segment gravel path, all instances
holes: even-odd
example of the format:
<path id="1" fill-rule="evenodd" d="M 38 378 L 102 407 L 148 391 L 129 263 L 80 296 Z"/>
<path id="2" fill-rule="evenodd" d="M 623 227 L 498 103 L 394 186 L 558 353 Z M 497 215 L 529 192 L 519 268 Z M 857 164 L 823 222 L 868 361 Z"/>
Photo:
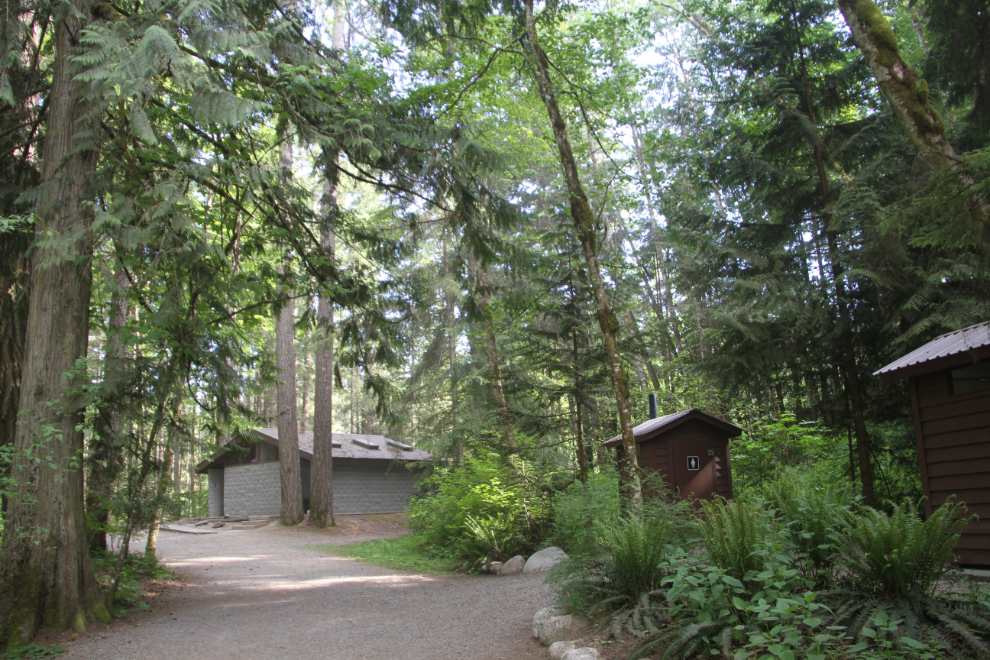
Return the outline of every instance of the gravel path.
<path id="1" fill-rule="evenodd" d="M 358 660 L 365 659 L 436 660 L 527 660 L 546 657 L 546 651 L 530 636 L 533 613 L 548 603 L 551 595 L 540 577 L 503 577 L 431 576 L 380 568 L 303 547 L 308 544 L 363 541 L 354 535 L 342 539 L 307 529 L 285 529 L 273 524 L 251 531 L 223 531 L 208 536 L 164 532 L 159 537 L 159 556 L 182 577 L 182 584 L 161 597 L 152 611 L 130 615 L 123 621 L 68 642 L 62 660 L 100 659 L 105 660 Z"/>

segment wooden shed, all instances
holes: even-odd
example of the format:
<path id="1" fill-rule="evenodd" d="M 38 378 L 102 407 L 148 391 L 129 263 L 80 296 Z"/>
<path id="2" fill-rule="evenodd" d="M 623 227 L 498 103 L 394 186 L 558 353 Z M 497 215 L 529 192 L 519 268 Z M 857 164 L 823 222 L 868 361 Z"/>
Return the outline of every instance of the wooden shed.
<path id="1" fill-rule="evenodd" d="M 938 338 L 876 372 L 886 383 L 909 378 L 919 461 L 928 514 L 953 494 L 967 505 L 969 514 L 977 514 L 980 519 L 967 527 L 955 551 L 960 564 L 990 566 L 990 323 L 982 323 Z"/>
<path id="2" fill-rule="evenodd" d="M 743 429 L 695 408 L 649 420 L 634 428 L 639 467 L 659 472 L 679 497 L 692 497 L 710 500 L 718 496 L 731 498 L 733 494 L 728 441 L 742 433 Z M 610 439 L 604 444 L 621 452 L 621 435 Z"/>

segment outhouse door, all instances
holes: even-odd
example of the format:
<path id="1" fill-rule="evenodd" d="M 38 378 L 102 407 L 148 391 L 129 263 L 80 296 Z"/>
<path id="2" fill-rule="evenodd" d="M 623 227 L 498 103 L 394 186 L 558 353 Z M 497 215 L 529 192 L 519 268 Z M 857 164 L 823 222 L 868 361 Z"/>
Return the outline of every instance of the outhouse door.
<path id="1" fill-rule="evenodd" d="M 673 485 L 675 493 L 679 498 L 693 497 L 697 499 L 711 500 L 715 498 L 715 480 L 714 457 L 718 448 L 717 444 L 713 439 L 704 438 L 700 439 L 671 440 L 671 454 L 673 465 Z"/>

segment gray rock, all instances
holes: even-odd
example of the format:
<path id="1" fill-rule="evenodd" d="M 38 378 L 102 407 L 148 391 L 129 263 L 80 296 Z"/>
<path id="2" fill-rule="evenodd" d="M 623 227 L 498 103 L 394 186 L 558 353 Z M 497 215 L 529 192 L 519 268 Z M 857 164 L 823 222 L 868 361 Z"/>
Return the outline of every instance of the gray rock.
<path id="1" fill-rule="evenodd" d="M 567 651 L 561 658 L 561 660 L 599 660 L 599 654 L 597 650 L 591 647 L 583 647 Z"/>
<path id="2" fill-rule="evenodd" d="M 576 642 L 572 641 L 558 641 L 550 645 L 548 652 L 549 657 L 553 660 L 562 660 L 563 656 L 570 651 L 574 650 L 576 647 Z"/>
<path id="3" fill-rule="evenodd" d="M 523 572 L 527 574 L 545 572 L 569 556 L 560 549 L 552 546 L 540 551 L 531 556 L 526 563 Z"/>
<path id="4" fill-rule="evenodd" d="M 482 565 L 480 572 L 487 574 L 497 575 L 502 565 L 502 562 L 493 561 Z"/>
<path id="5" fill-rule="evenodd" d="M 215 522 L 211 524 L 211 527 L 215 529 L 224 527 L 224 523 L 222 522 Z"/>
<path id="6" fill-rule="evenodd" d="M 534 617 L 532 629 L 534 637 L 537 637 L 544 646 L 548 646 L 556 642 L 565 640 L 576 630 L 587 624 L 587 619 L 580 615 L 566 615 L 554 608 L 543 608 L 537 612 Z"/>
<path id="7" fill-rule="evenodd" d="M 497 573 L 501 576 L 514 575 L 523 572 L 526 561 L 522 556 L 518 555 L 501 565 Z"/>

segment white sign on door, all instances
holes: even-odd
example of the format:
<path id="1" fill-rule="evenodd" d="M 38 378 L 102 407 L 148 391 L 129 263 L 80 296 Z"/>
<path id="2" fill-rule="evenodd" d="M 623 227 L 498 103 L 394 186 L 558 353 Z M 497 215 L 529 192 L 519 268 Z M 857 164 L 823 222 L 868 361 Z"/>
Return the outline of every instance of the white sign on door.
<path id="1" fill-rule="evenodd" d="M 687 456 L 687 469 L 690 471 L 696 471 L 700 469 L 700 461 L 698 456 Z"/>

